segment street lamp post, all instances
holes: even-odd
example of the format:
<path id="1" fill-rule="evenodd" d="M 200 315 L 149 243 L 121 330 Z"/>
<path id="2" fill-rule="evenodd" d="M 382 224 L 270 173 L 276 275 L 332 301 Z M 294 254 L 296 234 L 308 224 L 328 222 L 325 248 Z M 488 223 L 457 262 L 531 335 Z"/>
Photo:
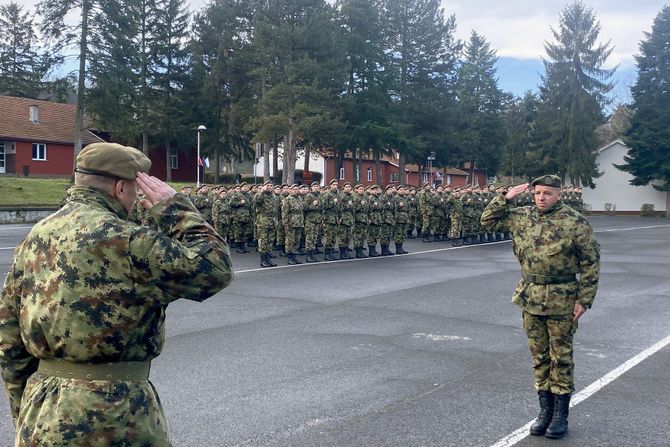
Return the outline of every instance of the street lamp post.
<path id="1" fill-rule="evenodd" d="M 196 189 L 199 188 L 200 184 L 200 136 L 201 132 L 206 130 L 206 127 L 203 125 L 199 125 L 197 129 L 197 164 L 196 162 L 197 167 L 197 171 L 196 172 L 197 176 L 196 181 Z"/>
<path id="2" fill-rule="evenodd" d="M 431 188 L 434 187 L 434 183 L 432 169 L 432 163 L 436 158 L 436 154 L 435 152 L 431 152 L 429 156 L 427 157 L 428 165 L 429 176 Z"/>

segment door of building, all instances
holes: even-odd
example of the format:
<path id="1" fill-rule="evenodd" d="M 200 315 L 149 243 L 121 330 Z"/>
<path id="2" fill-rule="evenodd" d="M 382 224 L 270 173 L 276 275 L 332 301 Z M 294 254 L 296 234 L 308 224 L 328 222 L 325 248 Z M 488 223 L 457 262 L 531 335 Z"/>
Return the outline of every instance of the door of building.
<path id="1" fill-rule="evenodd" d="M 0 141 L 0 174 L 4 174 L 5 172 L 6 157 L 5 150 L 5 143 L 4 141 Z"/>

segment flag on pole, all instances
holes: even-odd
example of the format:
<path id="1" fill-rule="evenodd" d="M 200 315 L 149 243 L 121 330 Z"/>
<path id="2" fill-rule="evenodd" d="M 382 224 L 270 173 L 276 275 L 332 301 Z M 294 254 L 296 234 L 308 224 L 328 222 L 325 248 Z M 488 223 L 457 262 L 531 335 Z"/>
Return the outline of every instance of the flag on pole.
<path id="1" fill-rule="evenodd" d="M 204 157 L 203 163 L 206 168 L 209 168 L 210 166 L 210 162 L 208 157 L 206 157 L 205 159 Z"/>
<path id="2" fill-rule="evenodd" d="M 203 160 L 202 158 L 198 158 L 198 165 L 200 166 L 204 166 Z"/>

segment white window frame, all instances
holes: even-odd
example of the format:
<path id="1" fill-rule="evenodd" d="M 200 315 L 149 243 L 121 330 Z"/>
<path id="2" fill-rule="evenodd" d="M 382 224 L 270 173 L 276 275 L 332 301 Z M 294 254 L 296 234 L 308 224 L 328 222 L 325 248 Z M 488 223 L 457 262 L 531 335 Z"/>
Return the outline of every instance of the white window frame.
<path id="1" fill-rule="evenodd" d="M 344 179 L 345 177 L 345 168 L 343 167 L 340 168 L 339 179 Z"/>
<path id="2" fill-rule="evenodd" d="M 47 161 L 47 145 L 44 143 L 32 143 L 32 160 L 37 161 Z M 40 154 L 41 150 L 43 152 Z M 37 153 L 37 157 L 35 156 Z M 42 155 L 41 157 L 39 156 Z"/>
<path id="3" fill-rule="evenodd" d="M 398 173 L 390 173 L 390 182 L 393 183 L 397 183 L 399 181 L 399 177 Z"/>
<path id="4" fill-rule="evenodd" d="M 372 181 L 372 170 L 373 169 L 369 168 L 367 170 L 367 181 L 370 182 Z"/>
<path id="5" fill-rule="evenodd" d="M 423 180 L 422 182 L 423 184 L 428 183 L 429 179 L 428 181 L 428 173 L 425 172 L 421 175 L 423 175 Z"/>
<path id="6" fill-rule="evenodd" d="M 178 154 L 176 150 L 171 148 L 169 156 L 169 161 L 168 159 L 170 169 L 174 170 L 179 169 Z"/>
<path id="7" fill-rule="evenodd" d="M 452 175 L 447 174 L 446 177 L 446 183 L 447 185 L 451 185 L 452 183 Z"/>
<path id="8" fill-rule="evenodd" d="M 360 182 L 360 168 L 357 166 L 356 165 L 355 172 L 355 180 L 356 182 Z"/>

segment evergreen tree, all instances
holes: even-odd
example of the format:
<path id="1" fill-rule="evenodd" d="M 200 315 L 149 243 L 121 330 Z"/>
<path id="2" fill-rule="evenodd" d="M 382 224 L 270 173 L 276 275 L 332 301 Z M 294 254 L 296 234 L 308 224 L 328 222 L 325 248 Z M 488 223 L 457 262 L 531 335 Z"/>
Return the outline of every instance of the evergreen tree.
<path id="1" fill-rule="evenodd" d="M 48 51 L 39 47 L 33 20 L 29 12 L 23 12 L 23 8 L 17 3 L 13 1 L 5 5 L 0 5 L 0 94 L 19 97 L 36 98 L 43 92 L 49 88 L 46 77 L 55 64 L 59 63 L 61 58 L 51 56 Z"/>
<path id="2" fill-rule="evenodd" d="M 538 121 L 537 145 L 544 148 L 544 167 L 547 172 L 555 172 L 573 182 L 593 186 L 593 179 L 599 176 L 596 163 L 595 151 L 597 144 L 595 130 L 604 120 L 602 109 L 608 102 L 606 94 L 612 89 L 611 77 L 616 69 L 604 69 L 603 65 L 613 49 L 609 43 L 596 44 L 600 31 L 600 26 L 593 11 L 578 1 L 565 7 L 561 13 L 558 30 L 552 29 L 555 42 L 546 42 L 545 47 L 548 57 L 544 62 L 546 72 L 541 87 L 541 103 Z"/>
<path id="3" fill-rule="evenodd" d="M 651 183 L 657 190 L 666 191 L 666 215 L 670 217 L 670 129 L 668 125 L 670 118 L 670 92 L 667 87 L 670 83 L 670 13 L 670 7 L 665 6 L 655 18 L 651 33 L 647 33 L 640 45 L 640 54 L 636 56 L 638 68 L 638 79 L 632 90 L 633 99 L 631 125 L 625 140 L 630 149 L 623 165 L 617 167 L 633 175 L 631 185 L 645 185 Z"/>
<path id="4" fill-rule="evenodd" d="M 511 176 L 516 184 L 516 178 L 525 179 L 536 172 L 533 158 L 537 153 L 536 149 L 532 144 L 532 137 L 536 123 L 538 106 L 538 97 L 528 90 L 522 98 L 508 97 L 503 99 L 503 109 L 502 120 L 506 135 L 504 139 L 505 143 L 502 148 L 502 155 L 500 169 L 500 174 Z"/>
<path id="5" fill-rule="evenodd" d="M 474 172 L 475 167 L 495 172 L 498 166 L 503 138 L 503 129 L 501 119 L 501 110 L 502 92 L 498 89 L 495 66 L 497 59 L 495 52 L 485 38 L 472 31 L 469 41 L 465 45 L 464 59 L 459 69 L 458 76 L 457 92 L 459 105 L 459 123 L 460 133 L 459 137 L 463 160 L 468 162 L 474 174 L 470 177 L 475 179 Z"/>
<path id="6" fill-rule="evenodd" d="M 82 147 L 82 142 L 84 111 L 86 70 L 89 46 L 88 41 L 94 29 L 88 23 L 100 4 L 100 0 L 41 0 L 37 7 L 37 11 L 43 18 L 42 23 L 45 34 L 49 38 L 54 38 L 60 47 L 78 43 L 79 51 L 79 65 L 77 85 L 77 105 L 75 123 L 75 146 L 74 151 L 75 159 Z M 80 21 L 73 21 L 69 15 L 72 12 L 79 13 Z M 68 16 L 68 21 L 64 20 Z"/>
<path id="7" fill-rule="evenodd" d="M 404 171 L 405 159 L 422 162 L 430 152 L 437 152 L 438 161 L 446 161 L 453 156 L 449 150 L 455 148 L 455 141 L 448 138 L 453 132 L 452 123 L 455 115 L 454 88 L 458 58 L 462 45 L 454 36 L 456 25 L 455 16 L 445 17 L 439 0 L 384 0 L 384 26 L 386 33 L 386 52 L 389 57 L 388 69 L 391 76 L 390 95 L 393 100 L 394 126 L 398 136 L 391 143 L 400 153 L 399 165 L 400 173 Z"/>

